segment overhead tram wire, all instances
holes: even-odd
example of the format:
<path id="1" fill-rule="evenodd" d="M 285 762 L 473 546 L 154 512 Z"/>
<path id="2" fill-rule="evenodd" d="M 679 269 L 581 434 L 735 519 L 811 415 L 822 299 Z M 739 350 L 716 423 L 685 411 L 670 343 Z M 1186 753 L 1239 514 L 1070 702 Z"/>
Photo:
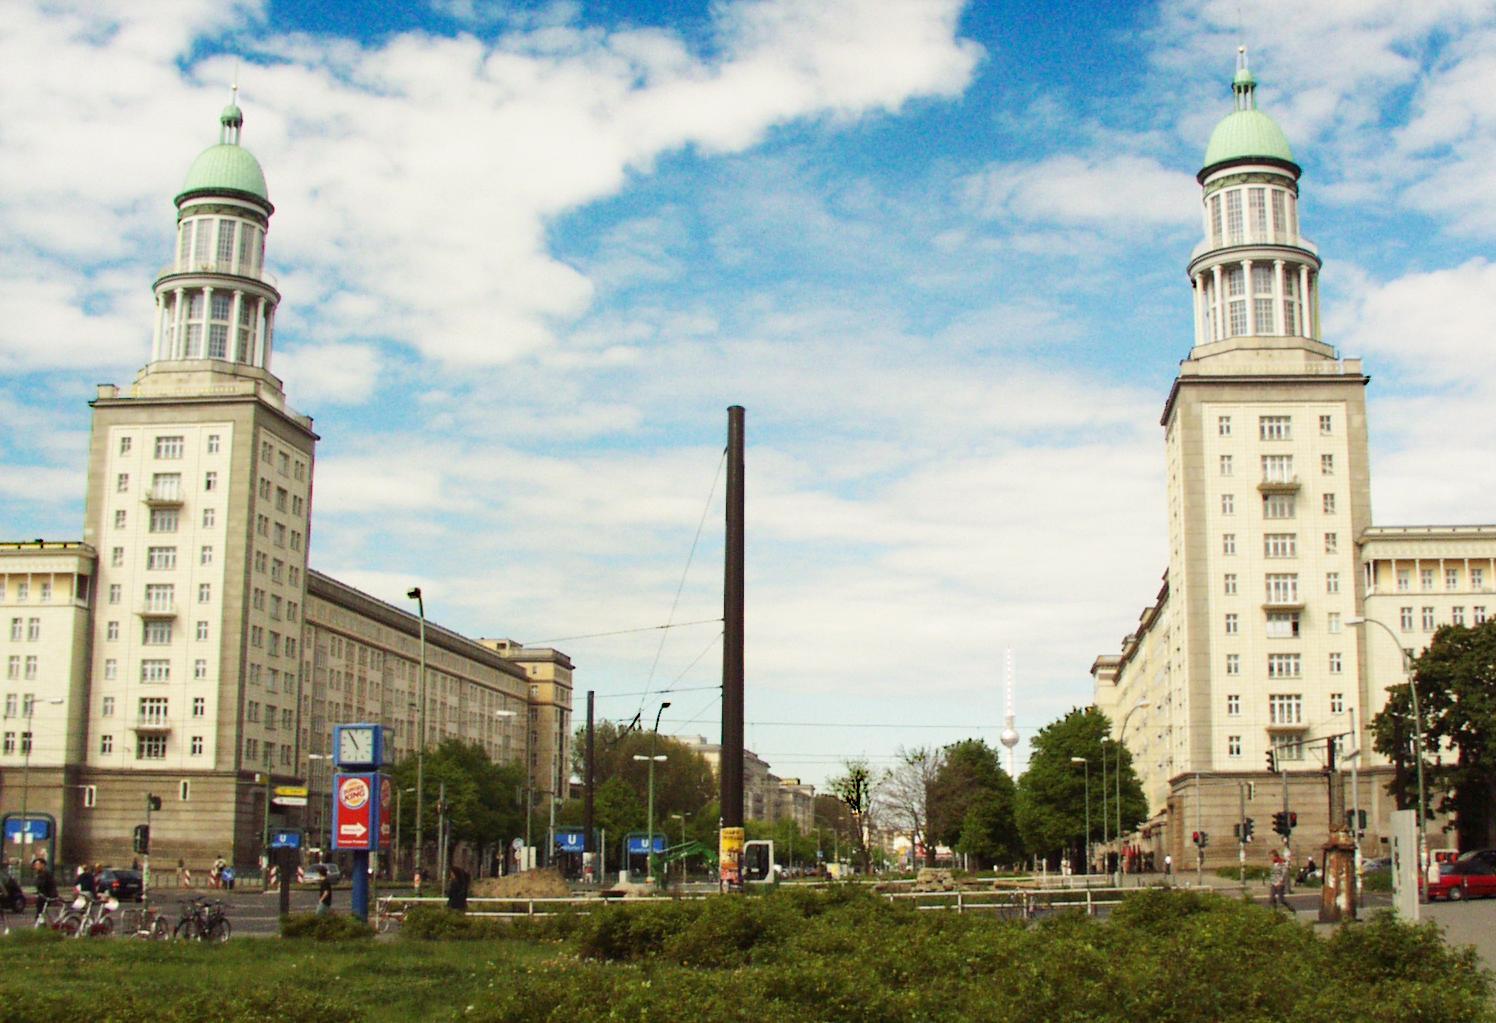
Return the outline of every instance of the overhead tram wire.
<path id="1" fill-rule="evenodd" d="M 581 640 L 609 637 L 643 632 L 674 629 L 707 624 L 720 624 L 724 620 L 720 617 L 713 618 L 616 630 L 597 633 L 530 641 L 529 646 L 544 646 Z"/>
<path id="2" fill-rule="evenodd" d="M 699 520 L 667 619 L 667 626 L 672 621 L 680 600 L 706 520 L 711 508 L 717 485 L 727 460 L 728 449 L 724 448 L 721 456 Z M 652 684 L 663 650 L 668 632 L 662 632 L 646 684 Z M 640 714 L 644 708 L 644 700 L 640 699 Z"/>

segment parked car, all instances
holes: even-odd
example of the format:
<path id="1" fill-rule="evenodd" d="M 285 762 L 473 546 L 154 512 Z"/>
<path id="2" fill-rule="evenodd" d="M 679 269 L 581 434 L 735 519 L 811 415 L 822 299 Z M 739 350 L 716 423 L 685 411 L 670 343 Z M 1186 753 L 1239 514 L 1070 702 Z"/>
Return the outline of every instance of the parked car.
<path id="1" fill-rule="evenodd" d="M 1426 896 L 1430 901 L 1441 900 L 1456 901 L 1472 898 L 1496 896 L 1496 849 L 1470 850 L 1452 861 L 1444 860 L 1436 863 L 1438 876 L 1426 886 Z"/>
<path id="2" fill-rule="evenodd" d="M 333 883 L 338 883 L 342 878 L 341 870 L 336 863 L 327 862 L 308 865 L 303 869 L 303 876 L 308 883 L 320 883 L 324 875 Z"/>
<path id="3" fill-rule="evenodd" d="M 141 901 L 143 897 L 143 879 L 140 870 L 108 868 L 100 872 L 96 889 L 101 894 L 107 892 L 120 901 Z"/>

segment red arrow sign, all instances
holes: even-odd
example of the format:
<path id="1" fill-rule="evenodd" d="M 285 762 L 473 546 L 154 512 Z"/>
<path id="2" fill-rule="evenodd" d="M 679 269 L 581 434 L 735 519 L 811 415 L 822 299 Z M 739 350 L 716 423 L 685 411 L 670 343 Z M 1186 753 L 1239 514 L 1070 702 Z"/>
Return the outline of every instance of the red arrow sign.
<path id="1" fill-rule="evenodd" d="M 341 824 L 339 830 L 339 834 L 343 836 L 351 836 L 355 838 L 362 838 L 369 830 L 361 823 L 356 822 L 351 824 Z"/>

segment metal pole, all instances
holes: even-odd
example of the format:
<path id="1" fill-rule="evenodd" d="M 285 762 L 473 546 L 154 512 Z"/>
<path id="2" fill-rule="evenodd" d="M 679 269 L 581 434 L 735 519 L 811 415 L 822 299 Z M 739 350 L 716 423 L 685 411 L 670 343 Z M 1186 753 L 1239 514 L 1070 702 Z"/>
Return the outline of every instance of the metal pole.
<path id="1" fill-rule="evenodd" d="M 1195 802 L 1196 832 L 1201 831 L 1202 799 L 1201 778 L 1199 772 L 1195 773 Z M 1197 844 L 1197 887 L 1203 886 L 1204 845 Z"/>
<path id="2" fill-rule="evenodd" d="M 1103 776 L 1101 785 L 1103 830 L 1102 842 L 1103 850 L 1103 865 L 1106 865 L 1106 861 L 1109 856 L 1107 849 L 1109 842 L 1108 832 L 1110 815 L 1109 816 L 1107 794 L 1108 790 L 1107 771 L 1106 742 L 1104 738 L 1101 744 L 1101 755 Z"/>
<path id="3" fill-rule="evenodd" d="M 269 819 L 271 806 L 272 788 L 272 774 L 268 764 L 265 774 L 265 801 L 262 840 L 262 859 L 268 875 L 268 869 L 270 860 L 269 851 Z"/>
<path id="4" fill-rule="evenodd" d="M 745 409 L 735 405 L 728 408 L 727 481 L 725 527 L 723 673 L 720 803 L 724 828 L 740 828 L 744 826 L 743 789 L 744 722 L 744 474 Z"/>
<path id="5" fill-rule="evenodd" d="M 594 790 L 595 786 L 595 744 L 594 709 L 595 691 L 588 690 L 586 702 L 586 716 L 584 812 L 584 861 L 589 853 L 595 858 L 597 850 L 594 832 L 595 822 Z M 594 880 L 600 882 L 603 876 L 598 872 L 598 865 L 593 862 Z"/>
<path id="6" fill-rule="evenodd" d="M 1361 753 L 1361 740 L 1356 724 L 1355 707 L 1349 707 L 1352 734 L 1355 736 L 1355 748 L 1351 755 L 1352 803 L 1352 814 L 1351 829 L 1354 845 L 1354 870 L 1356 886 L 1356 904 L 1360 906 L 1364 891 L 1362 883 L 1363 879 L 1361 847 L 1361 831 L 1359 801 L 1358 767 Z"/>
<path id="7" fill-rule="evenodd" d="M 1085 864 L 1084 875 L 1089 876 L 1091 872 L 1091 835 L 1089 789 L 1089 762 L 1084 761 L 1085 793 L 1086 848 L 1085 857 Z"/>
<path id="8" fill-rule="evenodd" d="M 401 848 L 402 793 L 404 788 L 396 787 L 396 815 L 394 841 L 394 862 L 391 876 L 397 876 L 400 868 Z"/>
<path id="9" fill-rule="evenodd" d="M 34 738 L 33 718 L 35 698 L 31 693 L 26 696 L 26 726 L 23 771 L 23 780 L 21 804 L 21 835 L 22 859 L 26 859 L 27 847 L 30 843 L 31 832 L 28 814 L 29 779 L 29 764 Z"/>
<path id="10" fill-rule="evenodd" d="M 1125 733 L 1132 714 L 1136 711 L 1151 706 L 1151 700 L 1143 699 L 1134 705 L 1123 718 L 1119 730 L 1117 744 L 1117 759 L 1114 772 L 1116 788 L 1116 797 L 1115 801 L 1117 820 L 1116 836 L 1121 850 L 1123 831 L 1122 806 L 1120 795 L 1121 772 Z M 1119 858 L 1117 883 L 1121 885 L 1121 863 Z"/>
<path id="11" fill-rule="evenodd" d="M 1238 833 L 1240 878 L 1243 895 L 1246 889 L 1245 873 L 1246 863 L 1246 783 L 1238 781 L 1239 801 L 1239 810 Z"/>
<path id="12" fill-rule="evenodd" d="M 417 784 L 416 789 L 417 813 L 414 861 L 414 871 L 420 874 L 423 862 L 424 756 L 426 737 L 426 650 L 424 604 L 421 587 L 414 587 L 406 594 L 418 602 L 419 628 L 419 671 L 417 688 L 419 704 L 417 718 L 418 735 L 417 742 Z"/>
<path id="13" fill-rule="evenodd" d="M 438 876 L 437 881 L 439 886 L 445 884 L 447 862 L 447 837 L 446 832 L 447 822 L 445 792 L 445 784 L 443 780 L 439 784 L 438 807 L 438 837 L 439 841 L 438 860 Z"/>

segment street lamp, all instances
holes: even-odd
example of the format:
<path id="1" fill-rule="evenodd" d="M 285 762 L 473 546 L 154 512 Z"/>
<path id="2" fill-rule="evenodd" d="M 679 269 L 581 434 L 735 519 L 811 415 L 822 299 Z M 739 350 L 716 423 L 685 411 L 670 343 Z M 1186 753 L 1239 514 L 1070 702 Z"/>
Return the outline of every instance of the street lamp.
<path id="1" fill-rule="evenodd" d="M 1069 761 L 1073 764 L 1083 764 L 1085 769 L 1085 820 L 1086 824 L 1085 833 L 1085 866 L 1084 873 L 1088 876 L 1090 872 L 1091 844 L 1091 835 L 1089 793 L 1089 763 L 1087 758 L 1083 757 L 1072 756 Z"/>
<path id="2" fill-rule="evenodd" d="M 673 813 L 669 816 L 673 819 L 679 819 L 681 823 L 682 835 L 682 847 L 684 847 L 687 841 L 686 826 L 686 820 L 689 815 L 684 813 Z M 686 857 L 683 851 L 680 858 L 681 862 L 681 881 L 683 888 L 686 882 Z"/>
<path id="3" fill-rule="evenodd" d="M 412 786 L 404 788 L 396 788 L 395 792 L 396 798 L 396 814 L 394 842 L 396 868 L 393 874 L 397 876 L 401 847 L 402 796 L 405 791 L 414 792 L 418 790 Z M 392 882 L 396 877 L 392 875 Z"/>
<path id="4" fill-rule="evenodd" d="M 648 761 L 648 796 L 646 854 L 646 883 L 653 883 L 653 843 L 654 801 L 654 766 L 656 762 L 663 762 L 667 760 L 667 756 L 655 754 L 660 719 L 665 709 L 672 705 L 668 700 L 660 705 L 651 735 L 650 756 L 634 755 L 632 759 L 636 761 Z"/>
<path id="5" fill-rule="evenodd" d="M 424 602 L 421 588 L 417 586 L 408 590 L 407 597 L 417 602 L 419 619 L 419 647 L 418 706 L 417 723 L 418 731 L 417 748 L 418 772 L 416 790 L 417 807 L 416 846 L 414 861 L 415 873 L 420 874 L 423 858 L 423 799 L 424 777 L 424 752 L 426 740 L 426 651 Z"/>
<path id="6" fill-rule="evenodd" d="M 1123 840 L 1122 806 L 1120 796 L 1121 762 L 1121 754 L 1124 747 L 1123 741 L 1128 723 L 1133 713 L 1151 706 L 1151 700 L 1144 699 L 1135 704 L 1124 716 L 1119 729 L 1117 742 L 1118 750 L 1115 770 L 1116 786 L 1115 798 L 1117 821 L 1116 835 L 1119 848 L 1117 875 L 1117 884 L 1121 883 Z"/>
<path id="7" fill-rule="evenodd" d="M 23 860 L 25 859 L 26 847 L 30 842 L 32 831 L 28 815 L 29 775 L 29 763 L 35 740 L 32 722 L 36 700 L 33 695 L 28 694 L 26 701 L 26 730 L 24 736 L 23 782 L 21 804 L 21 831 Z M 66 702 L 61 698 L 53 698 L 41 701 L 48 705 L 59 706 Z"/>
<path id="8" fill-rule="evenodd" d="M 1359 616 L 1346 619 L 1346 624 L 1353 626 L 1368 624 L 1376 625 L 1389 635 L 1397 646 L 1402 660 L 1406 679 L 1410 692 L 1413 721 L 1418 799 L 1417 813 L 1418 835 L 1418 859 L 1420 882 L 1426 876 L 1427 870 L 1426 797 L 1423 764 L 1423 745 L 1422 728 L 1412 659 L 1392 628 L 1380 620 Z"/>

